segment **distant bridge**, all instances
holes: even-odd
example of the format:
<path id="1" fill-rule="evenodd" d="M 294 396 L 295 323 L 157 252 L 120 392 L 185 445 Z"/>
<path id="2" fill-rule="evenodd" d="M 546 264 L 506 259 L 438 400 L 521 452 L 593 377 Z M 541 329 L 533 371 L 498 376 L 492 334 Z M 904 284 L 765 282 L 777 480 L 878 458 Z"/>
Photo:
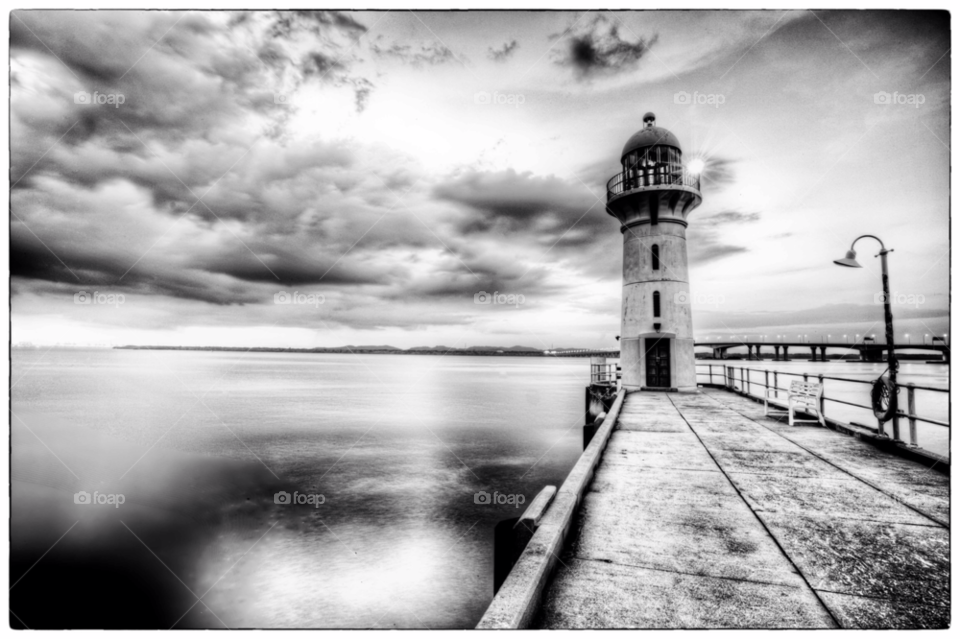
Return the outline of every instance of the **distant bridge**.
<path id="1" fill-rule="evenodd" d="M 724 359 L 729 350 L 737 348 L 746 348 L 748 360 L 762 360 L 763 349 L 772 350 L 775 361 L 789 359 L 790 348 L 799 349 L 810 349 L 811 361 L 826 361 L 827 349 L 839 349 L 858 352 L 862 362 L 881 362 L 888 346 L 882 343 L 868 342 L 847 343 L 839 342 L 816 343 L 802 342 L 718 341 L 695 342 L 695 348 L 712 348 L 714 359 Z M 894 350 L 926 350 L 940 353 L 944 362 L 949 364 L 949 345 L 942 343 L 926 344 L 894 343 Z"/>
<path id="2" fill-rule="evenodd" d="M 619 350 L 575 349 L 558 349 L 554 350 L 548 350 L 544 351 L 544 356 L 569 357 L 598 357 L 619 358 L 620 354 Z"/>

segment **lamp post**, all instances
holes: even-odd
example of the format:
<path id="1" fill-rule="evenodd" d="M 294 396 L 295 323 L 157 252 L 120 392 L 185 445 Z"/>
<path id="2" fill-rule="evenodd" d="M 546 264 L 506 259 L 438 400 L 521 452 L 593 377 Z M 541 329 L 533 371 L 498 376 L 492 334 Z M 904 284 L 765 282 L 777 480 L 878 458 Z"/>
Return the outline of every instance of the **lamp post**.
<path id="1" fill-rule="evenodd" d="M 896 386 L 898 363 L 895 353 L 892 309 L 891 311 L 887 254 L 894 249 L 887 249 L 883 243 L 878 237 L 871 235 L 861 235 L 852 242 L 850 250 L 846 254 L 845 258 L 833 262 L 838 265 L 855 268 L 863 268 L 856 260 L 855 244 L 862 238 L 871 238 L 879 242 L 881 250 L 878 255 L 881 260 L 882 288 L 884 309 L 885 335 L 887 346 L 887 356 L 890 382 L 894 391 L 890 393 L 889 400 L 893 416 L 895 437 L 899 436 L 896 418 L 897 405 L 896 398 Z"/>

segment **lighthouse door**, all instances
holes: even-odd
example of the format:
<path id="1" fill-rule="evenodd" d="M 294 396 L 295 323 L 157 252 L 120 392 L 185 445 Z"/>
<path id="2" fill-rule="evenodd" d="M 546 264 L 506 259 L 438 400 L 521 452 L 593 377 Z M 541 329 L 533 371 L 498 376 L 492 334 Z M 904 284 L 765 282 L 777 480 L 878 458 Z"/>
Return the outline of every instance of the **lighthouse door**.
<path id="1" fill-rule="evenodd" d="M 646 372 L 646 388 L 670 388 L 670 356 L 669 339 L 649 338 L 645 340 Z"/>

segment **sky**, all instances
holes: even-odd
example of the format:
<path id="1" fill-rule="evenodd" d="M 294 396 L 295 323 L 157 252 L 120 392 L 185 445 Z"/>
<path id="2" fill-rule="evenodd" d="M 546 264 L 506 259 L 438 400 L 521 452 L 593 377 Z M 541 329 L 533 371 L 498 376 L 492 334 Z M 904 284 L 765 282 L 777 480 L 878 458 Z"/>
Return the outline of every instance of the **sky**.
<path id="1" fill-rule="evenodd" d="M 605 212 L 605 183 L 617 172 L 621 148 L 649 111 L 681 140 L 685 160 L 703 159 L 703 204 L 689 216 L 688 243 L 694 327 L 697 338 L 821 338 L 883 333 L 878 245 L 868 238 L 856 244 L 863 270 L 833 266 L 859 234 L 876 234 L 888 245 L 897 339 L 947 333 L 949 303 L 949 13 L 904 11 L 396 12 L 13 12 L 11 16 L 11 322 L 13 344 L 248 346 L 306 348 L 357 344 L 616 348 L 621 303 L 622 239 L 617 221 Z"/>

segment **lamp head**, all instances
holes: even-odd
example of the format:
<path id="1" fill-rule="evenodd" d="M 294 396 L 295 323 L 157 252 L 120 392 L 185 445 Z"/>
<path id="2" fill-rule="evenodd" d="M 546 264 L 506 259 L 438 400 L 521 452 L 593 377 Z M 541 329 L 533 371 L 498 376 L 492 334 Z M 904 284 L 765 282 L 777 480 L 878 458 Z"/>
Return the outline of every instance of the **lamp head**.
<path id="1" fill-rule="evenodd" d="M 855 268 L 862 268 L 860 264 L 856 261 L 856 252 L 852 249 L 847 252 L 845 258 L 839 260 L 835 260 L 834 263 L 838 265 L 843 266 Z"/>

